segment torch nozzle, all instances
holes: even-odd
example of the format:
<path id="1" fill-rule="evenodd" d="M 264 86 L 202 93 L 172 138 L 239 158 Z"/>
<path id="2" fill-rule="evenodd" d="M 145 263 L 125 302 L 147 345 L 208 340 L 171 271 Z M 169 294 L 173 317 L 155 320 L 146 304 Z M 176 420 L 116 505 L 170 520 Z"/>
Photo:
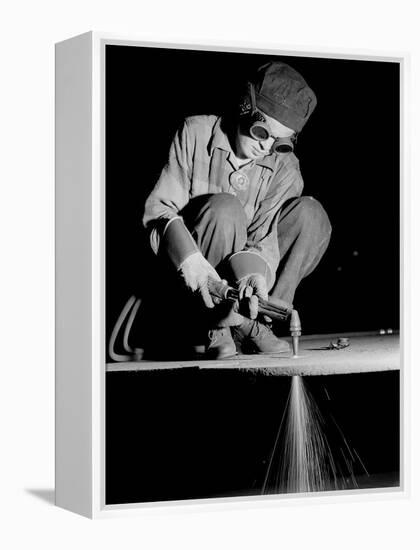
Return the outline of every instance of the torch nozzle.
<path id="1" fill-rule="evenodd" d="M 301 324 L 299 316 L 297 310 L 293 309 L 291 315 L 290 327 L 290 331 L 292 338 L 293 357 L 298 357 L 299 339 L 301 335 Z"/>

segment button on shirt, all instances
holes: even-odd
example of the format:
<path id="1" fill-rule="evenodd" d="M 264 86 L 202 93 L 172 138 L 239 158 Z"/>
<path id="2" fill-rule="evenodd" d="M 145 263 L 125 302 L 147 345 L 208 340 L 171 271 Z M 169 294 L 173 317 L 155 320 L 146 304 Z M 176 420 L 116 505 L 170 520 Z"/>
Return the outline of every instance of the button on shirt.
<path id="1" fill-rule="evenodd" d="M 281 154 L 271 154 L 239 167 L 226 134 L 222 128 L 222 118 L 214 115 L 200 115 L 187 118 L 176 134 L 170 148 L 168 159 L 154 188 L 146 201 L 143 222 L 146 227 L 151 229 L 151 245 L 156 253 L 159 247 L 159 230 L 154 226 L 158 222 L 178 216 L 180 212 L 192 198 L 202 195 L 222 192 L 234 194 L 243 206 L 248 223 L 247 231 L 248 239 L 246 248 L 259 253 L 269 265 L 272 273 L 276 271 L 280 259 L 278 249 L 277 220 L 281 207 L 287 199 L 302 195 L 303 181 L 300 173 L 298 160 L 293 153 Z"/>

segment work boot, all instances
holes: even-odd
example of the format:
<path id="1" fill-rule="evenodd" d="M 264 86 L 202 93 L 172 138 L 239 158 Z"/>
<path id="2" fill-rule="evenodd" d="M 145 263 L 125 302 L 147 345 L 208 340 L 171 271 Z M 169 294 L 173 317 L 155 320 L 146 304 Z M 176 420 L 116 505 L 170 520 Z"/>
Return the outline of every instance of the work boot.
<path id="1" fill-rule="evenodd" d="M 239 327 L 233 327 L 235 338 L 241 346 L 243 353 L 277 353 L 290 352 L 290 346 L 287 341 L 277 338 L 269 327 L 262 323 L 255 320 L 248 319 L 244 319 L 244 322 Z"/>
<path id="2" fill-rule="evenodd" d="M 232 337 L 231 332 L 229 327 L 219 328 L 210 330 L 208 334 L 208 342 L 206 350 L 206 356 L 210 359 L 221 359 L 233 356 L 237 353 L 235 344 Z"/>

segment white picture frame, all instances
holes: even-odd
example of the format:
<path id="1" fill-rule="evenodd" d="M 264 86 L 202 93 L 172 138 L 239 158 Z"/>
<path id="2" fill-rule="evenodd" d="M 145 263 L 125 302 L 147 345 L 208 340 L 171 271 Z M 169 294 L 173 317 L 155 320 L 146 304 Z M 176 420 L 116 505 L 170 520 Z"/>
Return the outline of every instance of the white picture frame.
<path id="1" fill-rule="evenodd" d="M 401 108 L 401 213 L 408 201 L 407 180 L 407 82 L 408 56 L 404 54 L 382 54 L 371 52 L 302 51 L 296 48 L 260 47 L 256 48 L 227 44 L 165 44 L 149 43 L 105 33 L 90 32 L 56 44 L 56 505 L 91 518 L 105 517 L 142 511 L 158 506 L 247 506 L 262 506 L 283 504 L 302 495 L 274 495 L 255 497 L 223 497 L 207 501 L 199 500 L 108 505 L 105 500 L 105 381 L 106 371 L 105 286 L 105 49 L 107 45 L 228 52 L 235 52 L 355 60 L 390 61 L 400 64 Z M 407 362 L 404 352 L 407 347 L 408 289 L 404 283 L 406 274 L 401 269 L 402 335 L 400 407 L 401 447 L 400 462 L 401 482 L 398 488 L 378 489 L 307 495 L 314 502 L 324 499 L 399 498 L 408 494 L 408 467 L 406 423 L 407 413 Z M 402 267 L 404 262 L 406 233 L 401 230 Z"/>

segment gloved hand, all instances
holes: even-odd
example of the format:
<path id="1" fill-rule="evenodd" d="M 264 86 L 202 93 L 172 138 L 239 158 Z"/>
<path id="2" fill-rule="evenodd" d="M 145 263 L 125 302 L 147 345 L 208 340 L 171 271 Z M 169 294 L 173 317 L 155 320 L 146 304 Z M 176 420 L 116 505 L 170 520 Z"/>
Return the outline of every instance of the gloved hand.
<path id="1" fill-rule="evenodd" d="M 245 307 L 251 319 L 255 319 L 258 314 L 258 298 L 265 300 L 268 300 L 268 293 L 266 280 L 263 275 L 257 273 L 248 275 L 242 278 L 238 282 L 238 286 L 240 303 L 240 307 Z"/>
<path id="2" fill-rule="evenodd" d="M 214 303 L 209 292 L 208 285 L 208 281 L 209 277 L 219 281 L 221 280 L 216 271 L 200 252 L 195 252 L 185 259 L 180 266 L 179 270 L 188 288 L 190 288 L 193 292 L 198 291 L 207 307 L 212 308 L 214 307 Z"/>

